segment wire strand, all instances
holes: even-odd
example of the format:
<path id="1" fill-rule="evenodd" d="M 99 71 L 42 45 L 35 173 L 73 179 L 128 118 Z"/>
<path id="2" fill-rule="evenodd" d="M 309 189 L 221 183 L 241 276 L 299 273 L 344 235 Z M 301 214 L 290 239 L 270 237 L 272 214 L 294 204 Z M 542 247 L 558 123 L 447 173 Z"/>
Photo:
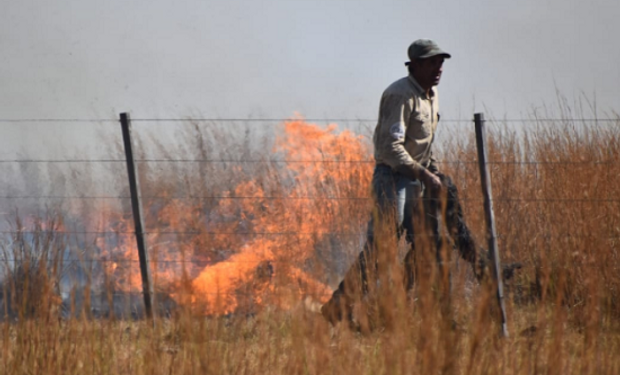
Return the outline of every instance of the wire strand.
<path id="1" fill-rule="evenodd" d="M 168 197 L 164 196 L 141 196 L 140 199 L 151 200 L 299 200 L 318 201 L 322 200 L 335 201 L 372 201 L 373 197 L 333 197 L 307 196 L 303 197 L 287 196 L 172 196 Z M 569 203 L 573 202 L 578 203 L 588 202 L 597 203 L 619 203 L 620 199 L 602 198 L 493 198 L 493 202 L 530 202 Z M 133 199 L 129 196 L 0 196 L 0 199 L 9 200 L 31 200 L 46 199 L 89 200 L 126 200 Z M 483 198 L 470 198 L 465 197 L 458 199 L 463 202 L 478 202 L 483 200 Z M 419 201 L 429 201 L 434 200 L 431 198 L 420 198 Z"/>
<path id="2" fill-rule="evenodd" d="M 245 122 L 249 123 L 268 122 L 292 122 L 296 121 L 313 122 L 360 122 L 364 123 L 371 122 L 376 122 L 377 118 L 298 118 L 300 119 L 292 118 L 191 118 L 132 118 L 130 122 Z M 119 119 L 101 118 L 28 118 L 19 119 L 0 118 L 0 123 L 58 123 L 62 122 L 69 123 L 120 123 Z M 544 122 L 620 122 L 620 118 L 533 118 L 512 118 L 510 119 L 486 119 L 485 122 L 500 123 L 521 123 Z M 440 123 L 473 123 L 474 119 L 445 119 L 441 118 Z"/>
<path id="3" fill-rule="evenodd" d="M 135 162 L 144 163 L 228 163 L 251 164 L 269 163 L 278 164 L 374 164 L 375 160 L 260 160 L 210 159 L 135 159 Z M 579 160 L 575 161 L 488 161 L 487 165 L 586 165 L 591 164 L 598 165 L 617 164 L 618 160 Z M 0 161 L 0 163 L 99 163 L 126 163 L 125 159 L 6 159 Z M 478 160 L 447 160 L 445 161 L 438 161 L 439 164 L 478 164 Z"/>
<path id="4" fill-rule="evenodd" d="M 277 232 L 220 232 L 198 231 L 164 231 L 156 232 L 146 231 L 142 233 L 149 236 L 158 235 L 183 235 L 228 236 L 241 236 L 245 237 L 254 236 L 296 236 L 300 237 L 307 236 L 351 236 L 362 237 L 367 235 L 367 231 L 356 231 L 346 232 L 324 231 L 300 232 L 295 231 Z M 6 230 L 0 232 L 0 234 L 26 234 L 39 235 L 43 234 L 47 235 L 51 234 L 58 235 L 70 234 L 93 235 L 121 235 L 132 236 L 137 233 L 134 231 L 63 231 L 41 230 Z M 547 234 L 531 234 L 529 238 L 560 238 L 564 239 L 577 238 L 592 238 L 615 239 L 620 239 L 620 235 L 601 236 L 597 234 L 585 234 L 568 232 L 553 235 Z M 427 233 L 414 233 L 413 237 L 422 237 L 427 236 Z M 498 234 L 496 238 L 501 239 L 508 238 L 508 235 Z"/>
<path id="5" fill-rule="evenodd" d="M 302 118 L 298 119 L 292 118 L 261 118 L 254 119 L 232 118 L 177 118 L 138 118 L 130 120 L 133 122 L 222 122 L 293 122 L 297 121 L 312 122 L 377 122 L 377 119 L 349 118 Z M 574 118 L 525 118 L 521 119 L 516 118 L 512 119 L 485 119 L 484 122 L 503 123 L 501 122 L 510 123 L 546 122 L 620 122 L 620 119 Z M 474 119 L 442 119 L 438 123 L 443 123 L 447 122 L 454 123 L 474 123 Z"/>
<path id="6" fill-rule="evenodd" d="M 90 118 L 83 119 L 75 118 L 61 119 L 55 118 L 45 119 L 41 118 L 19 119 L 11 119 L 3 118 L 5 119 L 0 119 L 0 123 L 56 123 L 60 122 L 73 123 L 101 122 L 108 123 L 117 123 L 120 121 L 117 119 L 88 119 Z"/>

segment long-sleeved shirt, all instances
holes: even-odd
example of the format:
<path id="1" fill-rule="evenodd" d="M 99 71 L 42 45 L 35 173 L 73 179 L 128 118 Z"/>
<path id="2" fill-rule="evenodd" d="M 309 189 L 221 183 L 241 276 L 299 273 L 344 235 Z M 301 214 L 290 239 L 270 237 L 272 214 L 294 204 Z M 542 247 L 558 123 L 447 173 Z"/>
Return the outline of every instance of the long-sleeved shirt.
<path id="1" fill-rule="evenodd" d="M 428 96 L 411 75 L 398 80 L 389 86 L 384 92 L 381 99 L 378 122 L 374 134 L 375 159 L 377 164 L 386 164 L 394 169 L 408 165 L 413 167 L 413 170 L 419 170 L 423 167 L 432 170 L 436 170 L 431 148 L 438 121 L 438 99 L 436 88 L 431 89 Z"/>

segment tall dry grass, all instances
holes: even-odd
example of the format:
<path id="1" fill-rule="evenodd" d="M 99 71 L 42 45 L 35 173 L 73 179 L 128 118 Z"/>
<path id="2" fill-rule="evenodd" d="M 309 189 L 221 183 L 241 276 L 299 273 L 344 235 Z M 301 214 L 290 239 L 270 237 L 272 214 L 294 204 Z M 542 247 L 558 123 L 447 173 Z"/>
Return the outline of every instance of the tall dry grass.
<path id="1" fill-rule="evenodd" d="M 301 269 L 333 287 L 363 242 L 363 228 L 371 207 L 367 201 L 311 201 L 298 206 L 269 202 L 256 198 L 223 208 L 221 199 L 202 199 L 198 207 L 173 198 L 183 193 L 204 197 L 227 193 L 275 195 L 301 192 L 292 189 L 306 170 L 283 169 L 278 163 L 256 163 L 237 168 L 233 163 L 178 163 L 164 168 L 151 162 L 141 164 L 144 197 L 160 197 L 146 203 L 147 227 L 200 232 L 217 222 L 232 230 L 263 228 L 243 215 L 251 209 L 255 217 L 285 215 L 287 210 L 298 209 L 284 222 L 288 231 L 303 223 L 307 212 L 318 212 L 343 237 L 327 236 L 312 242 L 313 253 L 296 254 L 294 249 L 304 245 L 300 240 L 270 243 L 278 249 L 270 259 L 276 268 L 275 289 L 264 288 L 234 314 L 201 316 L 191 309 L 178 308 L 171 318 L 158 319 L 154 328 L 149 322 L 118 319 L 90 319 L 88 314 L 69 319 L 44 319 L 35 315 L 2 322 L 0 362 L 5 374 L 39 373 L 190 374 L 196 373 L 275 374 L 353 373 L 368 374 L 615 374 L 620 373 L 620 348 L 618 290 L 620 283 L 618 255 L 620 179 L 620 120 L 610 123 L 566 122 L 536 122 L 523 132 L 510 123 L 490 122 L 488 137 L 499 244 L 503 260 L 524 262 L 524 268 L 507 286 L 509 339 L 499 338 L 498 316 L 492 287 L 475 283 L 468 265 L 458 259 L 452 267 L 452 304 L 446 309 L 431 280 L 420 279 L 414 296 L 404 294 L 397 281 L 400 270 L 395 249 L 404 247 L 388 234 L 380 243 L 387 277 L 365 304 L 376 328 L 361 335 L 342 326 L 331 327 L 305 303 L 284 304 L 276 297 L 289 293 L 280 263 L 301 262 Z M 484 240 L 484 223 L 473 132 L 461 128 L 457 133 L 445 129 L 441 168 L 453 177 L 460 188 L 468 222 L 479 240 Z M 142 138 L 143 143 L 156 144 L 149 150 L 170 150 L 160 158 L 212 160 L 217 159 L 273 159 L 271 142 L 262 148 L 226 137 L 226 130 L 210 134 L 212 127 L 183 128 L 190 136 L 177 149 Z M 173 253 L 203 265 L 228 260 L 231 254 L 212 254 L 211 250 L 237 249 L 238 241 L 255 244 L 252 238 L 234 239 L 215 236 L 210 242 L 198 235 L 151 235 L 152 252 L 174 249 Z M 339 174 L 343 164 L 326 164 L 318 181 L 302 180 L 307 193 L 343 197 L 368 195 L 368 179 L 373 165 L 359 162 L 343 187 L 329 178 Z M 188 274 L 179 283 L 157 284 L 164 291 L 187 284 L 200 270 L 180 268 L 171 271 Z M 131 282 L 117 267 L 105 274 L 125 283 Z M 205 212 L 225 215 L 203 219 Z M 258 309 L 252 307 L 261 301 L 271 301 Z M 186 293 L 195 292 L 190 284 Z"/>

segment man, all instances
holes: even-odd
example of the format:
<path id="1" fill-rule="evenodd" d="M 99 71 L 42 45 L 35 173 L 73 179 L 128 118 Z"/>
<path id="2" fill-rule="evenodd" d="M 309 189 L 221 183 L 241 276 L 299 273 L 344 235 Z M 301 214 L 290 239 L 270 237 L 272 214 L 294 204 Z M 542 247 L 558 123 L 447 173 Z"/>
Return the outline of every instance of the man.
<path id="1" fill-rule="evenodd" d="M 435 235 L 436 247 L 440 246 L 438 227 L 437 216 L 440 192 L 446 197 L 446 227 L 462 257 L 472 263 L 477 276 L 481 275 L 481 267 L 476 267 L 477 249 L 464 222 L 455 187 L 450 179 L 439 172 L 436 161 L 433 157 L 432 146 L 439 118 L 437 89 L 443 70 L 443 63 L 452 56 L 443 50 L 432 40 L 420 39 L 412 43 L 408 49 L 409 61 L 404 64 L 408 66 L 409 75 L 396 81 L 385 90 L 381 98 L 378 121 L 373 138 L 376 164 L 372 180 L 373 194 L 376 204 L 376 210 L 369 224 L 367 242 L 364 249 L 339 286 L 328 303 L 323 306 L 322 313 L 331 323 L 350 317 L 355 292 L 368 292 L 369 274 L 376 270 L 375 237 L 378 222 L 396 223 L 396 231 L 399 237 L 404 233 L 411 248 L 405 259 L 405 284 L 408 289 L 413 288 L 415 255 L 414 246 L 414 212 L 423 212 Z M 424 223 L 416 223 L 416 227 L 422 228 Z M 419 207 L 421 201 L 425 201 L 424 208 Z"/>

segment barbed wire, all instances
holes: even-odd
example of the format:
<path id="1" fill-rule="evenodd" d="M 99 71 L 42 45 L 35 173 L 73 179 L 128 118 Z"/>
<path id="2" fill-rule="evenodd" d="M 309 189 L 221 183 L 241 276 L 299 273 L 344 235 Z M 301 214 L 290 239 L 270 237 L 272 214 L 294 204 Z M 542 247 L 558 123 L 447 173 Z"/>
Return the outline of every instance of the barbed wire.
<path id="1" fill-rule="evenodd" d="M 329 235 L 340 236 L 355 235 L 359 235 L 363 232 L 333 232 L 325 231 L 303 232 L 292 231 L 284 232 L 213 232 L 191 231 L 160 231 L 156 232 L 146 231 L 141 234 L 148 235 L 195 235 L 218 236 L 306 236 Z M 61 231 L 45 230 L 6 230 L 0 231 L 3 234 L 39 234 L 43 233 L 66 234 L 80 234 L 84 235 L 97 234 L 134 235 L 136 231 Z"/>
<path id="2" fill-rule="evenodd" d="M 279 293 L 272 291 L 260 291 L 252 292 L 242 291 L 236 290 L 238 291 L 220 292 L 216 292 L 202 291 L 194 293 L 197 295 L 230 295 L 251 297 L 255 297 L 258 295 L 268 294 L 271 295 L 278 295 Z M 96 293 L 97 296 L 105 296 L 109 295 L 114 296 L 126 296 L 133 295 L 142 297 L 143 293 L 142 291 L 135 290 L 123 292 L 124 291 L 116 291 L 108 292 L 104 290 L 100 293 Z M 331 296 L 333 293 L 323 293 L 311 292 L 301 292 L 298 294 L 305 296 Z M 164 291 L 155 291 L 154 294 L 157 295 L 163 295 L 168 294 Z M 191 294 L 190 291 L 181 288 L 180 294 L 181 293 Z M 2 314 L 0 311 L 0 318 Z M 244 289 L 242 287 L 238 289 Z M 200 303 L 196 304 L 200 306 Z"/>
<path id="3" fill-rule="evenodd" d="M 216 266 L 221 263 L 231 263 L 245 265 L 256 265 L 258 269 L 262 265 L 291 265 L 301 267 L 305 267 L 307 259 L 312 259 L 312 257 L 308 257 L 303 260 L 296 261 L 292 260 L 267 258 L 256 260 L 235 260 L 229 262 L 229 258 L 202 260 L 184 260 L 180 259 L 176 260 L 156 260 L 150 259 L 149 263 L 153 265 L 191 264 L 197 267 L 206 269 L 210 267 Z M 118 264 L 125 265 L 129 264 L 137 266 L 141 263 L 139 259 L 116 258 L 103 258 L 73 258 L 53 260 L 48 260 L 47 263 L 52 264 L 56 263 L 65 265 L 68 264 Z M 459 265 L 463 262 L 468 263 L 467 261 L 453 254 L 454 260 L 446 260 L 441 262 L 442 265 L 454 266 Z M 21 259 L 1 259 L 0 264 L 22 264 L 27 262 Z M 438 264 L 436 259 L 416 259 L 417 264 L 430 265 Z M 573 268 L 578 266 L 551 265 L 547 267 Z M 595 264 L 589 263 L 581 263 L 578 267 L 587 266 L 595 266 Z M 616 269 L 620 269 L 620 265 L 612 265 L 611 268 Z M 511 261 L 502 260 L 507 266 Z M 306 269 L 307 273 L 312 273 L 313 269 Z M 349 254 L 354 258 L 358 255 L 356 254 Z M 235 253 L 230 254 L 235 256 Z"/>
<path id="4" fill-rule="evenodd" d="M 358 118 L 268 118 L 245 119 L 239 118 L 195 118 L 197 119 L 188 118 L 184 119 L 180 118 L 137 118 L 130 121 L 135 122 L 190 122 L 194 121 L 203 122 L 293 122 L 297 121 L 312 122 L 376 122 L 379 120 L 375 118 L 370 119 Z M 526 118 L 520 119 L 516 118 L 510 119 L 495 119 L 491 118 L 483 120 L 486 122 L 502 123 L 501 122 L 512 123 L 541 122 L 620 122 L 620 119 L 576 118 Z M 439 123 L 449 122 L 452 123 L 474 123 L 474 119 L 462 119 L 440 118 Z"/>
<path id="5" fill-rule="evenodd" d="M 58 163 L 94 163 L 126 163 L 126 160 L 120 159 L 59 159 L 5 159 L 0 161 L 0 163 L 51 163 L 49 164 Z"/>
<path id="6" fill-rule="evenodd" d="M 58 122 L 75 123 L 100 122 L 105 123 L 119 123 L 119 119 L 106 119 L 98 118 L 100 119 L 92 118 L 63 118 L 65 119 L 57 118 L 31 118 L 17 119 L 1 118 L 0 123 L 60 123 Z"/>
<path id="7" fill-rule="evenodd" d="M 139 267 L 140 260 L 116 259 L 102 259 L 95 258 L 91 259 L 69 259 L 48 262 L 54 265 L 54 263 L 61 264 L 65 267 L 69 265 L 84 264 L 104 264 L 107 266 L 112 264 L 124 267 Z M 163 265 L 163 267 L 170 267 L 175 264 L 183 265 L 188 264 L 194 265 L 198 268 L 208 269 L 210 267 L 217 266 L 218 263 L 225 263 L 226 259 L 216 261 L 207 261 L 175 260 L 159 261 L 150 260 L 151 265 Z M 301 261 L 297 262 L 282 260 L 265 259 L 258 261 L 235 261 L 234 264 L 245 265 L 254 265 L 258 268 L 267 264 L 274 266 L 282 265 L 289 266 L 296 266 L 299 268 L 305 264 Z M 460 265 L 464 260 L 460 259 L 458 260 L 446 261 L 442 262 L 443 265 L 452 266 Z M 424 261 L 417 259 L 418 265 L 434 265 L 438 262 L 435 259 Z M 21 264 L 26 262 L 18 260 L 16 261 L 7 260 L 1 260 L 0 264 Z M 132 273 L 129 269 L 121 269 L 119 273 L 125 276 Z M 230 276 L 236 276 L 234 272 L 229 274 L 223 274 Z M 588 264 L 582 264 L 579 266 L 595 266 Z M 139 270 L 135 269 L 135 273 L 139 276 Z M 620 267 L 612 267 L 615 269 L 620 269 Z M 312 273 L 312 270 L 305 273 Z M 243 273 L 251 273 L 251 271 Z"/>
<path id="8" fill-rule="evenodd" d="M 373 197 L 342 197 L 328 196 L 324 197 L 316 196 L 307 196 L 303 197 L 289 196 L 233 196 L 224 195 L 220 196 L 140 196 L 141 199 L 150 200 L 262 200 L 319 201 L 323 200 L 332 201 L 372 201 Z M 492 198 L 494 202 L 554 203 L 620 203 L 620 199 L 604 198 Z M 129 196 L 0 196 L 0 200 L 31 200 L 48 199 L 71 200 L 128 200 L 133 199 Z M 483 198 L 469 198 L 465 197 L 458 200 L 462 202 L 480 202 L 484 200 Z M 419 198 L 420 202 L 433 201 L 433 198 Z"/>
<path id="9" fill-rule="evenodd" d="M 367 232 L 365 229 L 358 231 L 339 232 L 335 231 L 313 231 L 307 232 L 293 231 L 271 232 L 256 232 L 222 231 L 218 232 L 210 231 L 148 231 L 142 232 L 143 235 L 152 236 L 175 235 L 210 236 L 238 236 L 242 237 L 261 236 L 285 236 L 294 237 L 337 236 L 344 237 L 349 236 L 359 238 L 366 236 Z M 50 230 L 43 229 L 39 230 L 1 230 L 0 234 L 11 234 L 48 235 L 52 234 L 57 235 L 113 235 L 134 236 L 137 232 L 128 230 L 120 231 L 80 231 Z M 608 240 L 620 239 L 620 233 L 612 235 L 603 235 L 591 233 L 587 234 L 583 233 L 566 232 L 554 234 L 542 233 L 528 233 L 530 239 L 534 240 L 542 238 L 547 239 L 561 238 L 562 239 L 581 239 L 585 238 L 594 239 L 610 239 Z M 497 234 L 495 238 L 503 240 L 509 238 L 509 235 Z M 415 233 L 410 236 L 417 237 L 425 237 L 429 234 L 423 233 Z M 360 223 L 361 227 L 367 223 Z"/>
<path id="10" fill-rule="evenodd" d="M 364 123 L 371 122 L 377 122 L 377 118 L 317 118 L 315 117 L 305 118 L 206 118 L 132 118 L 130 122 L 239 122 L 244 122 L 255 123 L 259 122 L 272 123 L 303 121 L 306 122 L 360 122 Z M 120 119 L 100 118 L 21 118 L 23 119 L 0 118 L 0 123 L 89 123 L 119 123 Z M 511 118 L 501 119 L 487 118 L 484 122 L 501 123 L 556 122 L 620 122 L 620 118 L 612 119 L 614 118 Z M 448 122 L 453 123 L 474 123 L 474 119 L 464 119 L 440 118 L 440 123 Z"/>
<path id="11" fill-rule="evenodd" d="M 217 159 L 135 159 L 134 161 L 140 163 L 225 163 L 252 164 L 271 163 L 274 164 L 375 164 L 375 160 L 253 160 Z M 618 164 L 618 160 L 556 161 L 492 161 L 487 161 L 487 165 L 586 165 L 590 164 L 599 165 L 609 165 Z M 57 163 L 66 164 L 75 163 L 126 163 L 125 159 L 2 159 L 0 163 L 48 163 L 52 164 Z M 445 161 L 438 161 L 439 164 L 478 164 L 478 160 L 447 160 Z"/>

